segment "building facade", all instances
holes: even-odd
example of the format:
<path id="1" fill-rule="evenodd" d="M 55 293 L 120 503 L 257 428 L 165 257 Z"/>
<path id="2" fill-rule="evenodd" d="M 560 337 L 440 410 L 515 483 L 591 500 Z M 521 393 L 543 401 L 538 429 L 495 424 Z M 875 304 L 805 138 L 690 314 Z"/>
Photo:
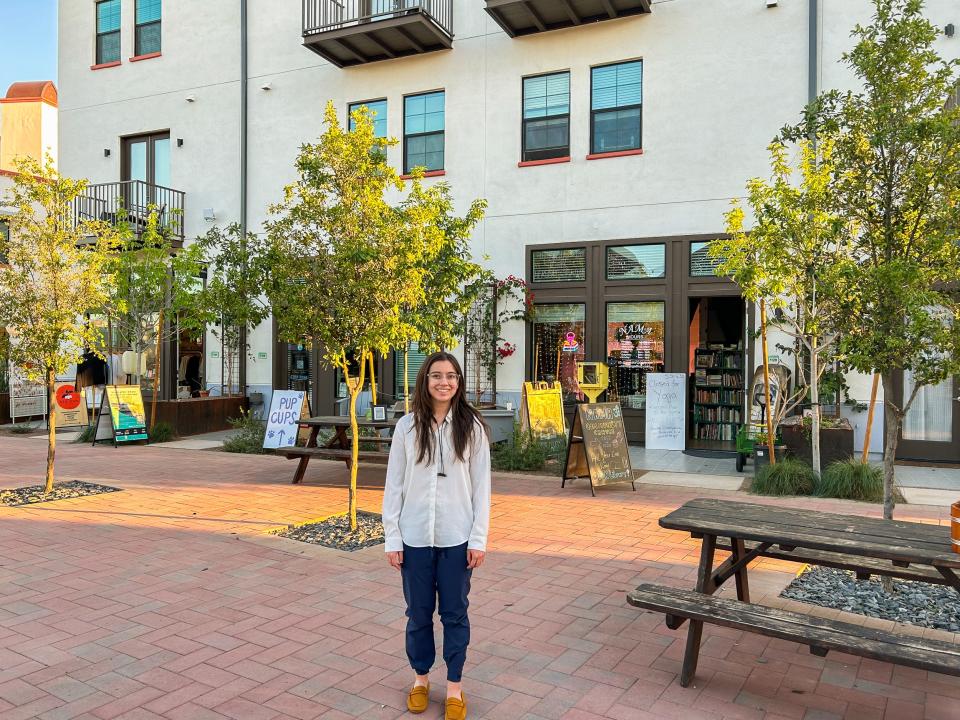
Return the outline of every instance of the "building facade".
<path id="1" fill-rule="evenodd" d="M 387 157 L 398 169 L 426 166 L 430 182 L 449 181 L 461 212 L 473 198 L 486 198 L 490 209 L 472 237 L 473 250 L 497 276 L 523 275 L 535 294 L 534 320 L 507 324 L 503 338 L 518 349 L 497 367 L 498 399 L 517 402 L 523 380 L 559 380 L 570 403 L 578 399 L 576 360 L 601 360 L 611 365 L 609 397 L 622 402 L 630 439 L 643 441 L 647 375 L 652 372 L 683 372 L 690 377 L 688 441 L 730 441 L 735 423 L 744 418 L 751 372 L 761 357 L 753 342 L 754 313 L 730 282 L 714 276 L 702 245 L 723 231 L 723 215 L 750 177 L 767 175 L 767 143 L 821 88 L 850 87 L 852 74 L 840 61 L 854 24 L 870 19 L 868 0 L 741 0 L 735 3 L 686 0 L 307 0 L 267 3 L 226 0 L 95 0 L 60 3 L 60 118 L 62 171 L 104 185 L 139 181 L 182 213 L 185 242 L 216 224 L 239 222 L 257 232 L 293 174 L 299 144 L 319 137 L 324 106 L 331 100 L 345 122 L 351 105 L 365 104 L 377 113 L 377 131 L 400 140 Z M 334 373 L 320 368 L 317 350 L 278 343 L 269 321 L 252 333 L 242 384 L 268 399 L 272 387 L 309 388 L 316 412 L 334 412 L 343 389 Z M 943 430 L 942 413 L 960 414 L 951 386 L 925 404 L 916 425 L 917 454 L 960 456 L 960 438 Z M 225 352 L 210 333 L 187 352 L 202 354 L 204 384 L 221 385 Z M 949 0 L 930 0 L 927 15 L 941 28 L 960 19 Z M 378 367 L 387 393 L 397 395 L 402 373 L 393 357 Z M 849 378 L 854 398 L 869 399 L 869 380 Z M 957 40 L 945 34 L 938 42 L 943 55 L 957 56 Z M 181 378 L 169 376 L 165 392 L 174 398 Z M 174 348 L 171 366 L 182 364 L 184 353 Z"/>

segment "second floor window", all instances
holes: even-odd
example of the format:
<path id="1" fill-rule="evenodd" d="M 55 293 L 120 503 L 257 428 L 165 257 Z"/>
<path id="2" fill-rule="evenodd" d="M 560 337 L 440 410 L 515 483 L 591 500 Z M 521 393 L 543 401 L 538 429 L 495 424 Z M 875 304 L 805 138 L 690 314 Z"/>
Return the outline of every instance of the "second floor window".
<path id="1" fill-rule="evenodd" d="M 591 151 L 593 154 L 641 149 L 642 69 L 642 60 L 591 68 Z"/>
<path id="2" fill-rule="evenodd" d="M 103 0 L 96 3 L 96 65 L 120 61 L 120 21 L 121 15 L 120 0 Z"/>
<path id="3" fill-rule="evenodd" d="M 387 138 L 387 100 L 380 100 L 352 103 L 348 106 L 349 122 L 349 128 L 352 132 L 355 128 L 355 123 L 353 119 L 353 113 L 363 107 L 367 107 L 371 115 L 374 127 L 374 136 L 377 138 Z"/>
<path id="4" fill-rule="evenodd" d="M 565 157 L 569 156 L 569 72 L 523 78 L 523 97 L 522 160 L 526 162 L 540 160 Z"/>
<path id="5" fill-rule="evenodd" d="M 162 0 L 136 0 L 135 56 L 152 54 L 161 52 L 161 8 Z"/>
<path id="6" fill-rule="evenodd" d="M 444 169 L 445 101 L 444 90 L 404 97 L 404 174 L 408 174 L 416 167 L 423 167 L 427 171 L 438 171 Z"/>

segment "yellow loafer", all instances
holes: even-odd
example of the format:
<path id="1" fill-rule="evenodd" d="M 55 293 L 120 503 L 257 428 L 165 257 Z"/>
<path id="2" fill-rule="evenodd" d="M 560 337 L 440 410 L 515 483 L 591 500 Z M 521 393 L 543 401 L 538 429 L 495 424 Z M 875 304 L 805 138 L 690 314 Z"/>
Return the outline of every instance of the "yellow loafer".
<path id="1" fill-rule="evenodd" d="M 445 720 L 465 720 L 467 716 L 467 708 L 465 696 L 462 692 L 460 699 L 452 698 L 447 698 L 445 710 Z"/>
<path id="2" fill-rule="evenodd" d="M 426 686 L 416 686 L 411 689 L 408 695 L 407 702 L 408 710 L 412 713 L 418 714 L 423 713 L 427 709 L 429 701 L 429 681 Z"/>

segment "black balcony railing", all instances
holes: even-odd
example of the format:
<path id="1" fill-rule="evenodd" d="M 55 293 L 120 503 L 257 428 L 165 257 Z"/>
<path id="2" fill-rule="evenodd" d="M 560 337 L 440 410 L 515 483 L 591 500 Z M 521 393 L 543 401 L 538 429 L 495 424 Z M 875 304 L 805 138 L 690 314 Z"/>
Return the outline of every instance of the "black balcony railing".
<path id="1" fill-rule="evenodd" d="M 427 16 L 448 34 L 452 36 L 452 0 L 303 0 L 303 33 L 304 37 L 372 22 L 403 17 L 412 14 L 422 14 Z"/>
<path id="2" fill-rule="evenodd" d="M 151 213 L 156 217 L 156 229 L 175 244 L 182 245 L 184 238 L 184 192 L 140 181 L 122 181 L 118 182 L 88 185 L 84 193 L 74 201 L 74 217 L 76 221 L 91 220 L 103 220 L 115 225 L 126 223 L 139 240 L 150 225 Z"/>

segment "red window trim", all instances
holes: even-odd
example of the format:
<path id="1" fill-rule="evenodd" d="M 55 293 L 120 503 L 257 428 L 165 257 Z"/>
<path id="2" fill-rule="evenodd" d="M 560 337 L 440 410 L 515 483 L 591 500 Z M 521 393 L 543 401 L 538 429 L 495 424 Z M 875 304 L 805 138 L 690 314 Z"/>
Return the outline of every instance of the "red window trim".
<path id="1" fill-rule="evenodd" d="M 434 171 L 427 171 L 423 173 L 423 178 L 446 176 L 446 170 L 436 170 Z M 400 180 L 411 180 L 414 176 L 411 174 L 405 174 L 400 176 Z"/>
<path id="2" fill-rule="evenodd" d="M 602 153 L 588 154 L 586 157 L 587 160 L 591 160 L 638 155 L 642 155 L 644 152 L 642 148 L 638 149 L 621 151 L 614 151 Z"/>
<path id="3" fill-rule="evenodd" d="M 90 66 L 90 70 L 99 70 L 119 66 L 120 66 L 122 61 L 119 60 Z"/>
<path id="4" fill-rule="evenodd" d="M 144 60 L 160 57 L 162 56 L 162 52 L 157 52 L 136 56 L 130 57 L 129 60 L 131 62 L 138 62 Z"/>
<path id="5" fill-rule="evenodd" d="M 525 161 L 518 162 L 518 167 L 527 167 L 545 165 L 567 163 L 571 161 L 571 156 L 564 156 L 562 157 L 545 159 L 541 160 Z"/>

